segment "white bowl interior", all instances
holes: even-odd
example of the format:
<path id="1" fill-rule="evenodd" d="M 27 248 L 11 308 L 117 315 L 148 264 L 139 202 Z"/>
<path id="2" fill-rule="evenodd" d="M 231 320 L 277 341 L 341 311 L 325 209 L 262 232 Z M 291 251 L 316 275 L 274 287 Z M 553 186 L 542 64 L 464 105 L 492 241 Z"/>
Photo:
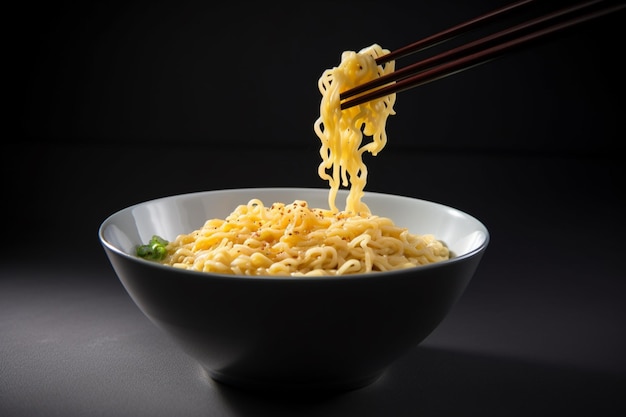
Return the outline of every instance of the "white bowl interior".
<path id="1" fill-rule="evenodd" d="M 130 255 L 134 254 L 136 246 L 146 242 L 155 234 L 169 240 L 174 240 L 177 235 L 201 228 L 205 221 L 212 218 L 226 218 L 238 205 L 245 204 L 252 198 L 259 198 L 266 206 L 278 201 L 288 204 L 296 200 L 306 200 L 311 208 L 328 208 L 329 189 L 281 188 L 250 188 L 248 189 L 229 189 L 177 195 L 149 201 L 126 208 L 112 215 L 104 221 L 100 229 L 100 236 L 104 243 L 113 249 Z M 433 202 L 408 197 L 370 192 L 366 192 L 363 200 L 369 207 L 373 214 L 390 218 L 398 226 L 408 228 L 412 234 L 431 234 L 446 243 L 456 257 L 465 255 L 474 251 L 485 245 L 488 239 L 488 231 L 482 223 L 472 216 L 457 209 Z M 341 189 L 335 202 L 340 209 L 344 206 L 347 191 Z"/>

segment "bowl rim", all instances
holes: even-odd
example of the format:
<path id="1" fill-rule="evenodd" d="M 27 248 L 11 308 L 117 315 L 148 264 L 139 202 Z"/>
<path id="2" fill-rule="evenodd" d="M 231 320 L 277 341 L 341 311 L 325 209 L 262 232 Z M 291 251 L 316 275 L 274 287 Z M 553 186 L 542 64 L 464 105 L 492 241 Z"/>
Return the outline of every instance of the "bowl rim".
<path id="1" fill-rule="evenodd" d="M 113 218 L 126 211 L 130 211 L 137 207 L 165 200 L 230 191 L 252 192 L 293 191 L 303 190 L 308 191 L 329 191 L 329 188 L 313 187 L 232 187 L 167 195 L 138 202 L 117 210 L 106 217 L 98 227 L 98 236 L 100 243 L 112 252 L 132 262 L 159 270 L 174 271 L 178 274 L 188 275 L 195 278 L 237 280 L 270 280 L 307 282 L 312 281 L 371 279 L 401 275 L 406 275 L 406 271 L 437 269 L 456 263 L 462 262 L 478 255 L 485 251 L 490 241 L 490 232 L 484 223 L 472 215 L 455 207 L 434 201 L 403 195 L 372 191 L 364 191 L 364 197 L 371 195 L 397 197 L 420 201 L 454 211 L 474 221 L 483 228 L 484 240 L 473 250 L 446 260 L 416 267 L 396 270 L 340 275 L 308 276 L 253 275 L 238 275 L 199 271 L 177 268 L 141 258 L 125 252 L 108 241 L 104 236 L 104 231 Z M 347 195 L 348 189 L 339 189 L 337 196 Z"/>

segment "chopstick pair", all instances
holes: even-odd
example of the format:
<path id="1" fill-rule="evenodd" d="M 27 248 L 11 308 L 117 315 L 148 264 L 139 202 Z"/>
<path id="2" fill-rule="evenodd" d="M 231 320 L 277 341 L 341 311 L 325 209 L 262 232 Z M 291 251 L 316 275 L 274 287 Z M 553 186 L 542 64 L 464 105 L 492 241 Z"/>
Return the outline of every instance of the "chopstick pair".
<path id="1" fill-rule="evenodd" d="M 391 94 L 407 90 L 457 73 L 493 59 L 520 46 L 548 35 L 618 11 L 626 7 L 626 3 L 613 4 L 604 0 L 593 0 L 567 7 L 530 20 L 430 57 L 348 90 L 340 94 L 341 110 Z M 379 65 L 423 50 L 446 41 L 464 32 L 477 28 L 533 3 L 536 0 L 522 0 L 492 11 L 379 57 L 375 61 Z M 606 7 L 592 9 L 592 6 L 605 5 L 602 3 L 609 3 Z"/>

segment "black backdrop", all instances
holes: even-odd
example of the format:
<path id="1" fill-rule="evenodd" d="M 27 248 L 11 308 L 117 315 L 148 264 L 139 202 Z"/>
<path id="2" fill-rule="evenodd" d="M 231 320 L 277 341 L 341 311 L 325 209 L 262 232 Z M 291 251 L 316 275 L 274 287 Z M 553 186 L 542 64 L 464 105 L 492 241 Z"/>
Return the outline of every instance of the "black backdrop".
<path id="1" fill-rule="evenodd" d="M 92 230 L 103 217 L 124 205 L 167 194 L 233 186 L 326 186 L 316 175 L 318 140 L 313 131 L 320 99 L 317 82 L 323 70 L 338 65 L 343 50 L 357 50 L 375 43 L 391 50 L 508 3 L 500 1 L 424 1 L 413 4 L 409 11 L 403 2 L 178 2 L 117 2 L 49 3 L 35 7 L 24 5 L 10 15 L 19 29 L 10 34 L 7 88 L 18 93 L 10 97 L 9 125 L 2 165 L 9 230 L 39 230 L 79 204 Z M 416 158 L 414 172 L 410 158 L 400 166 L 393 155 L 478 155 L 619 158 L 623 155 L 624 65 L 620 50 L 624 12 L 548 38 L 543 42 L 456 75 L 400 94 L 395 107 L 397 114 L 388 121 L 389 143 L 378 158 L 370 158 L 369 190 L 408 193 L 399 186 L 398 174 L 413 178 L 410 193 L 450 202 L 450 193 L 429 194 Z M 264 154 L 268 149 L 292 150 L 299 161 L 273 160 Z M 622 183 L 621 172 L 609 171 L 609 188 Z M 398 61 L 399 68 L 418 56 Z M 74 215 L 69 227 L 79 228 Z M 453 166 L 433 167 L 451 172 Z M 88 201 L 91 214 L 84 212 Z"/>
<path id="2" fill-rule="evenodd" d="M 320 101 L 316 83 L 323 70 L 338 64 L 343 50 L 357 50 L 375 43 L 391 50 L 508 3 L 484 0 L 476 2 L 446 1 L 424 1 L 413 4 L 410 12 L 403 2 L 219 2 L 85 2 L 81 4 L 48 4 L 19 12 L 20 30 L 14 34 L 18 54 L 10 66 L 19 72 L 19 140 L 44 143 L 174 145 L 214 146 L 221 145 L 311 147 L 316 141 L 311 128 Z M 456 76 L 401 95 L 397 105 L 398 116 L 390 122 L 391 147 L 419 149 L 601 153 L 610 154 L 619 147 L 624 65 L 620 57 L 622 12 L 553 37 L 534 48 L 528 48 Z M 398 61 L 398 68 L 410 62 L 413 57 Z"/>

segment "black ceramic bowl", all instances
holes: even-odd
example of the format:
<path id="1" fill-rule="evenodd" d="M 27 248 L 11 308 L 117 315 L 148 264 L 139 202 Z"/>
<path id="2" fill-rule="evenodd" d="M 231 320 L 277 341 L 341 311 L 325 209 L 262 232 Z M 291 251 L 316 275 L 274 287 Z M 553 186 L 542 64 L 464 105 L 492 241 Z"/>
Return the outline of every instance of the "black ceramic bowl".
<path id="1" fill-rule="evenodd" d="M 172 196 L 142 203 L 123 209 L 105 220 L 99 230 L 99 238 L 116 273 L 130 296 L 145 315 L 168 334 L 217 381 L 250 388 L 309 390 L 313 389 L 336 390 L 354 389 L 373 382 L 397 359 L 424 340 L 444 318 L 462 294 L 472 277 L 488 244 L 489 235 L 485 226 L 475 218 L 456 209 L 432 202 L 406 197 L 367 192 L 363 199 L 374 214 L 391 218 L 397 226 L 407 227 L 414 234 L 432 234 L 446 243 L 453 253 L 452 259 L 434 264 L 396 271 L 342 276 L 316 277 L 230 276 L 183 270 L 141 259 L 134 255 L 135 246 L 147 242 L 155 233 L 171 241 L 179 234 L 199 229 L 208 218 L 224 218 L 239 205 L 257 197 L 265 204 L 306 200 L 310 207 L 328 208 L 328 189 L 253 188 L 212 191 Z M 346 197 L 346 192 L 340 192 L 337 201 Z"/>

